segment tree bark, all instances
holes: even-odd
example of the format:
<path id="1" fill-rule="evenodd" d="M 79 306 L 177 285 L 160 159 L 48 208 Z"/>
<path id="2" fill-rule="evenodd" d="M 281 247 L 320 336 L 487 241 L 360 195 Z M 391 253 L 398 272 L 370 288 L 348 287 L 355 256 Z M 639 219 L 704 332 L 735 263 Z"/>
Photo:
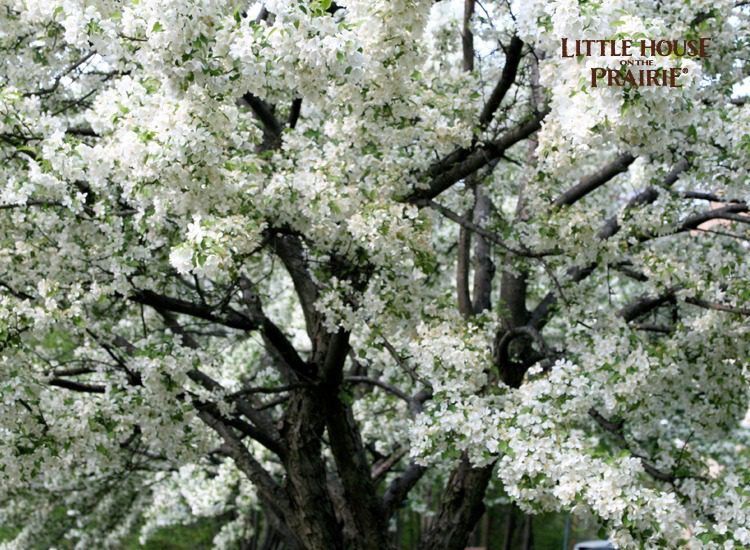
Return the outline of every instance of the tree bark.
<path id="1" fill-rule="evenodd" d="M 484 511 L 483 498 L 492 473 L 494 464 L 479 468 L 473 468 L 465 455 L 458 466 L 454 470 L 444 491 L 438 513 L 432 520 L 429 529 L 419 545 L 419 550 L 462 550 L 465 546 L 467 540 L 477 522 L 481 517 Z"/>
<path id="2" fill-rule="evenodd" d="M 326 422 L 331 449 L 342 484 L 344 493 L 353 522 L 355 540 L 349 541 L 348 548 L 367 550 L 382 550 L 390 546 L 387 537 L 387 528 L 384 511 L 376 494 L 375 487 L 370 474 L 370 468 L 361 439 L 350 407 L 345 406 L 338 395 L 327 395 L 326 400 Z"/>
<path id="3" fill-rule="evenodd" d="M 513 550 L 513 538 L 516 528 L 516 508 L 515 504 L 511 503 L 508 510 L 508 518 L 504 535 L 503 550 Z"/>
<path id="4" fill-rule="evenodd" d="M 285 489 L 292 506 L 291 517 L 285 518 L 287 522 L 303 542 L 305 548 L 312 550 L 327 548 L 334 550 L 344 549 L 342 529 L 337 521 L 331 497 L 328 492 L 326 468 L 321 452 L 321 442 L 324 429 L 324 420 L 321 411 L 321 404 L 310 389 L 297 390 L 293 395 L 285 419 L 284 434 L 289 448 L 284 464 L 287 476 Z"/>
<path id="5" fill-rule="evenodd" d="M 492 258 L 492 245 L 483 235 L 477 235 L 474 256 L 474 264 L 475 262 L 473 293 L 473 311 L 477 314 L 489 309 L 491 305 L 492 280 L 495 272 L 495 268 Z M 484 227 L 492 212 L 492 200 L 478 185 L 475 189 L 474 223 L 480 227 Z"/>
<path id="6" fill-rule="evenodd" d="M 531 550 L 533 547 L 533 515 L 527 514 L 524 519 L 522 550 Z"/>

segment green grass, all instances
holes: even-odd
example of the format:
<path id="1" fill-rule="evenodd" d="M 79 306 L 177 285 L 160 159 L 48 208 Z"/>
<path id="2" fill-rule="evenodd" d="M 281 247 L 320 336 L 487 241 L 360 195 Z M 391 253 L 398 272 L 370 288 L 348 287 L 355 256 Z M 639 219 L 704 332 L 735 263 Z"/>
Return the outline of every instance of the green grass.
<path id="1" fill-rule="evenodd" d="M 158 529 L 144 545 L 139 544 L 137 532 L 122 543 L 121 550 L 210 550 L 212 546 L 212 540 L 221 528 L 221 522 L 214 518 L 202 518 L 195 522 L 187 525 L 170 526 Z"/>

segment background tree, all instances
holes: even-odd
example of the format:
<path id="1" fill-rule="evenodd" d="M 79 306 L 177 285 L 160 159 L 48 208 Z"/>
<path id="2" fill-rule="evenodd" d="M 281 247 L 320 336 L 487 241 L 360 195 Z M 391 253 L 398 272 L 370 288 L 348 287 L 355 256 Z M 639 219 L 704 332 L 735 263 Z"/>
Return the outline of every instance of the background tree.
<path id="1" fill-rule="evenodd" d="M 191 516 L 214 516 L 226 522 L 215 543 L 230 546 L 265 533 L 267 544 L 292 549 L 388 549 L 394 513 L 405 505 L 425 515 L 420 548 L 462 549 L 481 515 L 488 484 L 501 488 L 526 512 L 566 510 L 599 518 L 620 548 L 737 548 L 750 546 L 748 524 L 748 329 L 747 190 L 750 117 L 736 86 L 747 77 L 748 10 L 744 2 L 560 1 L 313 1 L 1 0 L 0 5 L 0 385 L 0 519 L 23 527 L 11 546 L 30 548 L 66 537 L 82 548 L 112 545 L 145 517 L 145 531 Z M 612 58 L 560 58 L 560 38 L 710 39 L 709 58 L 659 58 L 655 63 L 683 68 L 680 88 L 589 87 L 590 68 L 615 64 Z"/>

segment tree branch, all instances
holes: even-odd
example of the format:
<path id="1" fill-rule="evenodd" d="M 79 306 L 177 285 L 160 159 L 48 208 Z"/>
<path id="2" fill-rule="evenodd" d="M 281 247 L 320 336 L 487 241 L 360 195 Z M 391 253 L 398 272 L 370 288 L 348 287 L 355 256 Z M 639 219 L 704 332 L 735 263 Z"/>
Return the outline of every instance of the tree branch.
<path id="1" fill-rule="evenodd" d="M 553 201 L 553 205 L 558 206 L 571 205 L 606 183 L 616 176 L 626 171 L 629 166 L 636 159 L 633 155 L 626 153 L 620 155 L 596 172 L 581 179 L 579 183 L 564 192 Z"/>
<path id="2" fill-rule="evenodd" d="M 547 294 L 532 312 L 530 325 L 540 330 L 547 321 L 557 299 L 554 291 Z M 627 203 L 624 208 L 625 212 L 635 207 L 655 202 L 658 197 L 658 190 L 652 186 L 640 192 Z M 601 240 L 606 240 L 618 233 L 621 227 L 617 213 L 604 222 L 596 236 Z M 678 161 L 662 181 L 662 186 L 670 187 L 679 179 L 680 175 L 690 167 L 690 162 L 684 158 Z M 568 274 L 573 282 L 579 282 L 589 276 L 596 267 L 595 263 L 584 267 L 574 266 L 568 269 Z"/>
<path id="3" fill-rule="evenodd" d="M 405 449 L 398 450 L 383 460 L 375 464 L 373 467 L 371 475 L 372 479 L 376 482 L 384 477 L 390 470 L 396 464 L 408 453 L 408 448 L 403 448 Z"/>
<path id="4" fill-rule="evenodd" d="M 73 391 L 87 393 L 105 394 L 106 388 L 101 385 L 94 385 L 55 377 L 48 381 L 48 385 L 64 388 Z"/>
<path id="5" fill-rule="evenodd" d="M 257 117 L 264 127 L 265 132 L 274 137 L 278 137 L 281 133 L 282 129 L 273 112 L 273 107 L 262 99 L 250 93 L 246 93 L 242 97 L 245 102 L 249 105 L 256 117 Z"/>
<path id="6" fill-rule="evenodd" d="M 705 309 L 709 309 L 724 312 L 733 313 L 745 316 L 750 316 L 750 308 L 743 308 L 720 303 L 707 301 L 702 299 L 691 297 L 685 298 L 685 302 Z"/>
<path id="7" fill-rule="evenodd" d="M 458 149 L 440 161 L 432 165 L 425 175 L 430 180 L 427 188 L 415 190 L 404 200 L 415 204 L 425 199 L 433 199 L 462 179 L 475 172 L 495 159 L 500 158 L 510 147 L 527 138 L 541 128 L 541 122 L 549 111 L 545 111 L 535 115 L 527 121 L 520 123 L 508 131 L 499 138 L 472 149 Z"/>
<path id="8" fill-rule="evenodd" d="M 243 399 L 235 399 L 237 410 L 246 417 L 252 421 L 254 425 L 247 424 L 237 419 L 229 420 L 244 433 L 260 443 L 272 452 L 281 457 L 285 456 L 286 450 L 283 444 L 280 434 L 273 424 L 272 418 L 267 414 L 255 409 L 252 404 Z M 156 309 L 172 332 L 181 336 L 183 345 L 191 349 L 199 349 L 199 344 L 191 335 L 185 332 L 183 328 L 169 312 Z M 188 377 L 194 382 L 211 392 L 222 394 L 226 393 L 224 387 L 211 377 L 197 368 L 193 368 L 187 372 Z M 204 406 L 216 406 L 212 403 Z"/>
<path id="9" fill-rule="evenodd" d="M 682 232 L 695 229 L 703 223 L 716 219 L 725 219 L 742 223 L 750 223 L 750 217 L 746 217 L 736 216 L 737 213 L 748 213 L 748 208 L 747 204 L 740 202 L 728 204 L 719 208 L 712 209 L 701 213 L 690 216 L 683 221 L 676 232 Z"/>
<path id="10" fill-rule="evenodd" d="M 380 380 L 369 378 L 365 376 L 348 376 L 343 379 L 346 382 L 366 384 L 379 387 L 389 393 L 408 403 L 411 403 L 412 398 L 394 386 Z"/>
<path id="11" fill-rule="evenodd" d="M 386 490 L 382 498 L 382 505 L 387 518 L 391 517 L 395 511 L 399 508 L 408 494 L 426 472 L 427 468 L 417 464 L 411 463 L 402 474 L 392 481 Z"/>
<path id="12" fill-rule="evenodd" d="M 643 316 L 666 303 L 674 301 L 676 289 L 671 289 L 663 294 L 656 296 L 651 296 L 645 295 L 621 308 L 618 313 L 626 322 L 629 322 Z"/>
<path id="13" fill-rule="evenodd" d="M 226 455 L 232 458 L 239 470 L 243 472 L 254 484 L 268 511 L 278 518 L 289 518 L 293 516 L 292 506 L 286 494 L 270 475 L 253 457 L 240 439 L 225 422 L 207 410 L 203 410 L 198 413 L 199 417 L 223 439 L 224 443 L 221 448 Z M 301 548 L 306 547 L 298 540 L 294 540 L 293 548 Z"/>
<path id="14" fill-rule="evenodd" d="M 291 129 L 295 128 L 299 119 L 301 112 L 302 98 L 295 98 L 292 102 L 287 122 L 288 127 Z"/>
<path id="15" fill-rule="evenodd" d="M 471 19 L 474 12 L 475 0 L 464 0 L 464 10 L 463 21 L 462 42 L 463 70 L 470 73 L 474 67 L 474 50 L 473 33 L 471 27 Z"/>
<path id="16" fill-rule="evenodd" d="M 499 236 L 489 231 L 442 205 L 432 200 L 420 200 L 415 203 L 419 206 L 428 206 L 439 212 L 447 218 L 465 228 L 485 238 L 491 242 L 499 246 L 508 252 L 521 257 L 539 258 L 555 254 L 552 250 L 541 251 L 537 252 L 526 249 L 519 249 L 508 246 Z"/>
<path id="17" fill-rule="evenodd" d="M 491 304 L 492 281 L 495 273 L 495 266 L 492 259 L 492 248 L 488 240 L 479 234 L 475 247 L 474 258 L 473 313 L 478 314 L 490 308 Z M 474 223 L 480 226 L 488 221 L 492 211 L 492 201 L 485 191 L 477 186 L 474 190 L 476 197 L 474 208 Z"/>
<path id="18" fill-rule="evenodd" d="M 593 407 L 588 410 L 590 416 L 595 420 L 597 424 L 608 432 L 615 436 L 621 446 L 629 452 L 634 458 L 639 458 L 644 469 L 644 471 L 652 477 L 658 480 L 671 483 L 676 480 L 676 476 L 658 469 L 643 456 L 633 452 L 623 433 L 624 422 L 621 420 L 613 422 L 602 415 Z"/>
<path id="19" fill-rule="evenodd" d="M 260 328 L 258 323 L 252 321 L 247 317 L 228 307 L 223 308 L 223 312 L 227 313 L 226 317 L 218 316 L 210 305 L 198 304 L 180 299 L 158 294 L 149 290 L 141 290 L 134 293 L 130 298 L 135 302 L 150 306 L 157 310 L 163 310 L 188 315 L 240 330 L 247 331 L 252 331 Z"/>
<path id="20" fill-rule="evenodd" d="M 505 64 L 500 79 L 493 90 L 482 111 L 479 118 L 480 126 L 485 127 L 491 122 L 494 115 L 501 103 L 507 92 L 515 81 L 522 54 L 524 44 L 522 40 L 514 35 L 506 51 Z"/>
<path id="21" fill-rule="evenodd" d="M 461 223 L 459 230 L 456 271 L 457 302 L 459 311 L 465 319 L 472 315 L 472 305 L 469 287 L 470 255 L 471 255 L 471 231 Z M 470 214 L 470 210 L 462 219 L 466 222 Z"/>

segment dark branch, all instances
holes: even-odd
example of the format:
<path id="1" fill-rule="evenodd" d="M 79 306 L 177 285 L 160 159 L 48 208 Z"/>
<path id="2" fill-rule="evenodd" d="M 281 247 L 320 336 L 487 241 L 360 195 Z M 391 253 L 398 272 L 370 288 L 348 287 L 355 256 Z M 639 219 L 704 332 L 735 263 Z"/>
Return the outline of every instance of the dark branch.
<path id="1" fill-rule="evenodd" d="M 464 13 L 463 20 L 462 43 L 463 67 L 463 71 L 471 72 L 474 67 L 474 48 L 473 33 L 471 27 L 471 19 L 474 12 L 475 0 L 464 0 Z"/>
<path id="2" fill-rule="evenodd" d="M 422 477 L 426 471 L 426 467 L 416 464 L 411 463 L 407 468 L 400 476 L 393 480 L 384 493 L 382 500 L 382 504 L 386 514 L 386 517 L 390 517 L 400 507 L 407 495 Z"/>
<path id="3" fill-rule="evenodd" d="M 613 178 L 621 173 L 625 172 L 629 166 L 635 159 L 633 155 L 626 153 L 620 155 L 612 161 L 593 174 L 582 178 L 578 184 L 567 190 L 555 199 L 552 203 L 556 206 L 571 205 L 608 182 Z"/>
<path id="4" fill-rule="evenodd" d="M 479 118 L 480 126 L 485 127 L 490 123 L 494 115 L 510 87 L 514 83 L 521 58 L 524 44 L 522 40 L 514 35 L 506 52 L 505 64 L 499 81 L 493 90 L 482 111 Z"/>
<path id="5" fill-rule="evenodd" d="M 200 418 L 210 427 L 218 433 L 225 442 L 221 449 L 227 456 L 231 457 L 237 466 L 255 485 L 268 508 L 280 517 L 290 517 L 292 512 L 289 501 L 283 490 L 273 479 L 270 475 L 253 457 L 240 439 L 228 425 L 219 417 L 206 410 L 198 412 Z"/>
<path id="6" fill-rule="evenodd" d="M 673 301 L 675 290 L 673 289 L 657 296 L 642 296 L 637 300 L 624 306 L 618 313 L 625 321 L 629 322 L 643 316 L 664 304 Z"/>
<path id="7" fill-rule="evenodd" d="M 481 236 L 504 249 L 506 251 L 518 256 L 537 258 L 553 255 L 554 251 L 547 250 L 537 252 L 525 249 L 519 249 L 508 246 L 499 236 L 481 227 L 475 223 L 460 215 L 446 207 L 432 200 L 420 200 L 415 203 L 419 206 L 428 206 L 439 212 L 447 218 L 465 228 Z"/>
<path id="8" fill-rule="evenodd" d="M 250 93 L 246 93 L 242 97 L 250 107 L 255 115 L 257 117 L 264 127 L 265 131 L 275 137 L 280 135 L 282 130 L 281 126 L 274 115 L 272 106 L 267 103 L 262 99 Z"/>
<path id="9" fill-rule="evenodd" d="M 684 301 L 690 304 L 707 309 L 737 314 L 745 316 L 750 316 L 750 308 L 744 308 L 716 302 L 712 302 L 692 297 L 687 297 Z"/>
<path id="10" fill-rule="evenodd" d="M 105 387 L 101 385 L 96 385 L 73 381 L 60 378 L 53 378 L 47 383 L 50 385 L 59 387 L 78 392 L 91 393 L 104 394 L 106 391 Z"/>
<path id="11" fill-rule="evenodd" d="M 619 444 L 629 452 L 632 456 L 640 459 L 645 472 L 655 479 L 666 482 L 673 482 L 678 478 L 673 474 L 665 472 L 657 468 L 647 460 L 647 458 L 630 450 L 630 446 L 625 437 L 623 432 L 624 424 L 623 420 L 613 421 L 608 419 L 592 407 L 589 411 L 589 415 L 595 420 L 597 424 L 616 438 Z"/>
<path id="12" fill-rule="evenodd" d="M 697 228 L 705 222 L 717 219 L 725 219 L 745 223 L 750 223 L 750 217 L 744 217 L 736 216 L 735 214 L 748 212 L 748 206 L 744 203 L 731 203 L 724 206 L 691 216 L 684 220 L 680 225 L 677 232 L 689 231 Z"/>
<path id="13" fill-rule="evenodd" d="M 295 98 L 292 102 L 288 118 L 287 124 L 289 128 L 294 129 L 299 119 L 301 112 L 302 98 Z"/>
<path id="14" fill-rule="evenodd" d="M 428 188 L 416 190 L 404 200 L 417 204 L 420 200 L 433 199 L 456 183 L 503 155 L 507 149 L 530 136 L 541 128 L 541 122 L 549 111 L 544 111 L 519 124 L 495 140 L 487 142 L 480 146 L 473 149 L 459 149 L 431 166 L 426 175 L 430 181 Z"/>
<path id="15" fill-rule="evenodd" d="M 208 305 L 195 303 L 159 294 L 149 290 L 141 290 L 130 297 L 135 302 L 150 306 L 158 310 L 164 310 L 191 316 L 240 330 L 250 331 L 259 329 L 259 324 L 252 321 L 247 317 L 227 307 L 223 309 L 227 315 L 223 317 L 217 314 L 214 308 Z"/>
<path id="16" fill-rule="evenodd" d="M 365 384 L 378 387 L 406 402 L 411 404 L 411 397 L 406 394 L 394 386 L 382 381 L 366 377 L 367 376 L 348 376 L 344 378 L 345 382 Z"/>

